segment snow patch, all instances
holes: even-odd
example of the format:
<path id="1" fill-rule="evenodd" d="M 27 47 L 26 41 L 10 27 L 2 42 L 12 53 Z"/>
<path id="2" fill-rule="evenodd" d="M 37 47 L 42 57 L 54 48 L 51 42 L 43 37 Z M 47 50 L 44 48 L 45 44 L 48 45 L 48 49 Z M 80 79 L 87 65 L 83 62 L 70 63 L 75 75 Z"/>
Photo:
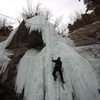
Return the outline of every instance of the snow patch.
<path id="1" fill-rule="evenodd" d="M 87 59 L 92 66 L 96 72 L 99 83 L 99 88 L 100 86 L 100 44 L 96 44 L 87 46 L 74 47 L 74 48 L 80 55 Z"/>

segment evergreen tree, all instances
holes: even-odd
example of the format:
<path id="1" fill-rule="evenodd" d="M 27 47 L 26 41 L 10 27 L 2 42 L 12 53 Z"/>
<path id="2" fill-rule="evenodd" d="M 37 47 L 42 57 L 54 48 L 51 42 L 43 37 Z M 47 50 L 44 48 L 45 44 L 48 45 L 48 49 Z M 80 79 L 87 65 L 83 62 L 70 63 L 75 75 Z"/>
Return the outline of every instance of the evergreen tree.
<path id="1" fill-rule="evenodd" d="M 88 10 L 93 10 L 93 11 L 96 16 L 100 17 L 100 0 L 83 0 L 85 5 L 86 5 L 87 11 L 86 9 L 86 13 Z M 80 1 L 82 0 L 78 0 Z"/>

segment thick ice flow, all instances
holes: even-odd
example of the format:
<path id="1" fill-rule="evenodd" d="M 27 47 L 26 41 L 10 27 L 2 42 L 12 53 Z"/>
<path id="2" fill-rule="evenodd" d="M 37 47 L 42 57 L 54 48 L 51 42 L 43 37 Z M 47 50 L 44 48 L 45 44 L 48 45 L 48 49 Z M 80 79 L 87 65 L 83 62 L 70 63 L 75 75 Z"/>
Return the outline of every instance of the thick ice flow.
<path id="1" fill-rule="evenodd" d="M 25 21 L 26 23 L 26 27 L 30 29 L 30 32 L 34 30 L 36 30 L 41 31 L 43 42 L 47 45 L 40 51 L 38 51 L 34 49 L 27 50 L 27 51 L 20 61 L 18 65 L 18 71 L 16 81 L 16 92 L 21 94 L 24 88 L 24 99 L 27 100 L 100 100 L 100 96 L 98 92 L 98 82 L 94 70 L 88 61 L 76 52 L 74 49 L 63 42 L 63 38 L 59 36 L 58 35 L 55 30 L 52 24 L 48 23 L 45 19 L 40 16 L 37 16 Z M 62 66 L 64 70 L 63 75 L 64 75 L 64 79 L 66 83 L 64 84 L 65 90 L 63 90 L 62 85 L 59 78 L 58 78 L 56 82 L 53 79 L 52 73 L 54 65 L 52 61 L 52 56 L 55 60 L 58 56 L 60 56 L 62 61 Z M 10 38 L 9 36 L 9 41 L 11 41 Z M 6 45 L 4 47 L 8 45 L 6 43 Z M 10 37 L 13 38 L 13 36 Z M 0 59 L 1 61 L 1 57 Z"/>
<path id="2" fill-rule="evenodd" d="M 17 93 L 22 93 L 23 88 L 25 89 L 24 92 L 24 96 L 25 100 L 34 100 L 32 99 L 37 100 L 41 100 L 39 99 L 43 98 L 43 75 L 42 77 L 43 73 L 43 67 L 42 56 L 39 55 L 41 54 L 37 54 L 38 52 L 32 49 L 30 51 L 29 49 L 21 60 L 18 66 L 19 68 L 18 67 L 18 72 L 16 84 L 17 88 Z"/>
<path id="3" fill-rule="evenodd" d="M 23 88 L 25 89 L 25 93 L 24 94 L 25 100 L 59 100 L 99 100 L 100 98 L 98 91 L 97 92 L 98 86 L 98 81 L 97 81 L 94 69 L 93 69 L 88 61 L 81 56 L 69 46 L 67 45 L 62 41 L 63 39 L 57 35 L 56 31 L 54 29 L 53 25 L 48 23 L 45 19 L 40 16 L 37 16 L 33 18 L 26 21 L 26 27 L 30 28 L 30 32 L 33 30 L 37 30 L 42 32 L 42 36 L 43 40 L 46 44 L 46 47 L 41 51 L 37 53 L 36 53 L 33 51 L 27 51 L 25 55 L 21 60 L 19 64 L 17 80 L 16 81 L 17 92 L 20 93 L 21 93 Z M 52 56 L 55 60 L 57 56 L 61 56 L 63 64 L 64 72 L 63 71 L 65 82 L 66 82 L 64 86 L 65 88 L 65 90 L 63 90 L 60 82 L 58 78 L 58 82 L 54 82 L 52 75 L 53 67 L 54 66 L 52 60 L 51 62 Z"/>

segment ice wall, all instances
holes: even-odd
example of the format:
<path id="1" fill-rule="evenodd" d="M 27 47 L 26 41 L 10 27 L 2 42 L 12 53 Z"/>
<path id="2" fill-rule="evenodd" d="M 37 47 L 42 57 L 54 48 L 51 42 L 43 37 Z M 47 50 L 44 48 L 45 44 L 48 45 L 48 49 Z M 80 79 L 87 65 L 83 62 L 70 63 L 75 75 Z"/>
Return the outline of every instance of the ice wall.
<path id="1" fill-rule="evenodd" d="M 95 73 L 94 69 L 93 69 L 88 61 L 81 56 L 69 46 L 64 43 L 62 38 L 59 36 L 57 34 L 52 24 L 48 23 L 45 19 L 40 16 L 37 16 L 31 19 L 27 20 L 26 21 L 26 25 L 29 29 L 30 27 L 30 32 L 33 30 L 37 30 L 42 32 L 42 36 L 43 40 L 46 44 L 46 45 L 40 52 L 36 51 L 33 50 L 35 49 L 28 50 L 21 60 L 18 66 L 18 73 L 16 83 L 16 91 L 17 93 L 21 93 L 24 87 L 25 91 L 24 96 L 25 100 L 99 100 L 100 98 L 100 96 L 97 89 L 98 89 L 98 84 Z M 64 84 L 65 90 L 63 90 L 58 78 L 58 81 L 54 82 L 52 74 L 53 68 L 52 56 L 54 58 L 58 57 L 59 55 L 62 59 L 63 66 L 64 70 L 63 75 L 64 73 L 64 78 L 66 83 Z"/>
<path id="2" fill-rule="evenodd" d="M 26 27 L 30 29 L 30 32 L 34 30 L 37 30 L 42 32 L 42 36 L 43 42 L 47 45 L 40 51 L 38 51 L 34 49 L 31 49 L 27 51 L 20 61 L 18 65 L 18 71 L 16 81 L 16 92 L 18 93 L 22 93 L 23 88 L 24 90 L 24 99 L 27 100 L 99 100 L 100 98 L 100 96 L 97 89 L 98 89 L 98 82 L 95 73 L 94 69 L 93 69 L 88 61 L 81 56 L 71 47 L 67 45 L 63 42 L 63 38 L 62 38 L 59 36 L 57 34 L 52 24 L 48 23 L 44 18 L 40 16 L 37 16 L 25 21 L 26 25 Z M 64 84 L 65 90 L 63 90 L 62 85 L 59 80 L 59 79 L 55 82 L 53 79 L 52 73 L 54 65 L 52 61 L 51 61 L 53 56 L 54 60 L 56 57 L 60 56 L 62 60 L 64 72 L 63 71 L 64 79 L 66 83 Z M 7 52 L 9 51 L 5 51 L 5 47 L 10 43 L 17 29 L 13 31 L 6 41 L 0 43 L 0 61 L 1 71 L 0 73 L 4 72 L 6 68 L 8 63 L 11 60 L 6 56 L 11 53 Z"/>

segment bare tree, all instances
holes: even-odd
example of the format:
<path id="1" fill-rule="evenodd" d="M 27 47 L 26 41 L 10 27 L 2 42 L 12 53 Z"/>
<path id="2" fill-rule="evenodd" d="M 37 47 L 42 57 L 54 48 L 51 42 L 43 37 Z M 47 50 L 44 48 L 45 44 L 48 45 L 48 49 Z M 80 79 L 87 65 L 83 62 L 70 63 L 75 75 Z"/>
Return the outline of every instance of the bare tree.
<path id="1" fill-rule="evenodd" d="M 62 20 L 62 16 L 59 17 L 58 16 L 54 22 L 54 27 L 55 29 L 58 28 Z"/>
<path id="2" fill-rule="evenodd" d="M 7 18 L 3 17 L 1 17 L 0 20 L 0 35 L 3 35 L 8 36 L 13 29 L 13 26 L 10 25 L 12 24 L 8 22 Z"/>
<path id="3" fill-rule="evenodd" d="M 27 3 L 27 8 L 23 8 L 23 13 L 22 11 L 21 15 L 23 19 L 28 19 L 34 16 L 34 11 L 32 7 L 33 6 L 29 4 L 31 3 Z"/>
<path id="4" fill-rule="evenodd" d="M 3 17 L 1 17 L 0 20 L 0 27 L 4 27 L 7 26 L 7 19 Z"/>
<path id="5" fill-rule="evenodd" d="M 33 8 L 32 3 L 31 1 L 28 1 L 26 10 L 24 7 L 22 14 L 22 18 L 24 19 L 28 19 L 35 16 L 39 15 L 44 17 L 46 20 L 51 21 L 52 16 L 51 12 L 47 9 L 45 8 L 41 8 L 41 4 L 39 3 L 35 6 Z M 61 27 L 62 17 L 62 16 L 59 17 L 57 17 L 53 24 L 55 29 L 57 30 L 58 34 L 65 34 L 67 29 L 67 25 L 66 27 L 66 29 L 64 25 L 63 24 L 61 28 L 60 25 Z"/>
<path id="6" fill-rule="evenodd" d="M 35 6 L 34 7 L 31 1 L 28 1 L 27 4 L 27 8 L 23 8 L 23 12 L 21 13 L 22 19 L 28 19 L 38 15 L 42 16 L 47 20 L 49 20 L 51 16 L 51 12 L 45 8 L 46 9 L 42 9 L 41 6 L 41 4 L 39 3 Z"/>
<path id="7" fill-rule="evenodd" d="M 34 9 L 34 15 L 42 15 L 41 6 L 41 4 L 39 3 L 34 7 L 33 11 Z"/>
<path id="8" fill-rule="evenodd" d="M 58 34 L 63 36 L 67 34 L 68 32 L 67 24 L 63 25 L 60 25 L 62 26 L 57 29 Z"/>
<path id="9" fill-rule="evenodd" d="M 41 11 L 43 12 L 42 15 L 43 17 L 44 15 L 45 19 L 49 21 L 51 19 L 52 15 L 50 11 L 45 8 Z"/>

